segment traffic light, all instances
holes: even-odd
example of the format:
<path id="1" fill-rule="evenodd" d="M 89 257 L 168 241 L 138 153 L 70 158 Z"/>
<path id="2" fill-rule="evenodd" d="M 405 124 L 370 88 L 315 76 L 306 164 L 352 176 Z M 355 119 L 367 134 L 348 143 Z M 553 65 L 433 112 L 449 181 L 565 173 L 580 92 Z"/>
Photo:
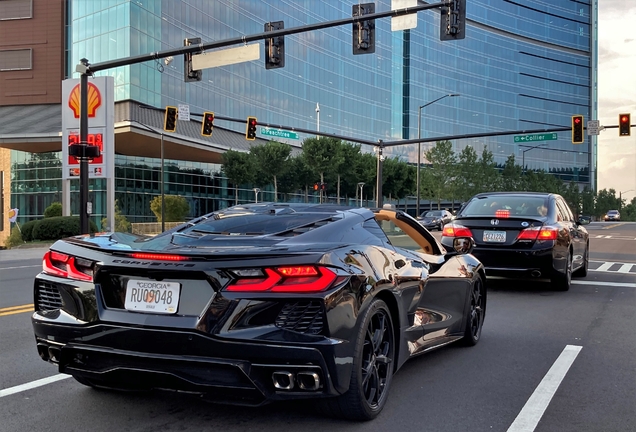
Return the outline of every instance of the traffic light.
<path id="1" fill-rule="evenodd" d="M 184 82 L 202 81 L 202 70 L 192 70 L 192 53 L 185 53 L 184 56 Z M 184 40 L 184 46 L 189 46 L 193 44 L 197 44 L 197 45 L 201 43 L 201 38 L 188 38 Z"/>
<path id="2" fill-rule="evenodd" d="M 256 137 L 257 119 L 256 117 L 249 117 L 247 118 L 246 129 L 246 139 L 249 140 L 255 140 Z"/>
<path id="3" fill-rule="evenodd" d="M 623 114 L 619 114 L 619 136 L 630 136 L 631 134 L 631 117 L 630 113 L 625 113 Z"/>
<path id="4" fill-rule="evenodd" d="M 572 115 L 572 144 L 580 144 L 584 142 L 584 115 Z"/>
<path id="5" fill-rule="evenodd" d="M 214 113 L 210 112 L 204 112 L 202 122 L 201 135 L 204 136 L 208 137 L 212 135 L 214 118 Z"/>
<path id="6" fill-rule="evenodd" d="M 280 36 L 276 37 L 265 39 L 265 65 L 266 69 L 283 68 L 285 63 L 284 53 L 285 55 L 284 46 L 284 36 Z M 265 32 L 284 29 L 284 21 L 273 22 L 265 23 L 264 28 Z"/>
<path id="7" fill-rule="evenodd" d="M 164 123 L 164 130 L 168 132 L 175 132 L 177 125 L 177 116 L 178 111 L 176 107 L 172 106 L 166 106 L 165 110 Z"/>
<path id="8" fill-rule="evenodd" d="M 353 23 L 353 55 L 375 53 L 375 20 L 371 19 L 372 20 L 361 21 Z M 365 3 L 365 4 L 352 5 L 352 15 L 355 17 L 375 13 L 375 3 Z"/>
<path id="9" fill-rule="evenodd" d="M 313 189 L 314 191 L 318 191 L 319 189 L 319 185 L 318 183 L 314 183 Z"/>
<path id="10" fill-rule="evenodd" d="M 465 39 L 466 15 L 466 0 L 449 0 L 449 5 L 441 8 L 440 35 L 440 41 Z"/>
<path id="11" fill-rule="evenodd" d="M 327 186 L 327 184 L 325 183 L 321 183 L 321 190 L 326 190 Z"/>

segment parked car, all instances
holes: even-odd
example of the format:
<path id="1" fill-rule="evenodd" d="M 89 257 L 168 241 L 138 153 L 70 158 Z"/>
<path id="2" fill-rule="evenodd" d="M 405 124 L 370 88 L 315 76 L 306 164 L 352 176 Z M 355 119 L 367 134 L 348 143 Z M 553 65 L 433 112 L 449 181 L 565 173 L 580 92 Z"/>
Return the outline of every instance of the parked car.
<path id="1" fill-rule="evenodd" d="M 116 389 L 167 389 L 194 392 L 220 402 L 260 405 L 272 401 L 308 398 L 324 412 L 351 419 L 368 420 L 378 415 L 387 401 L 394 373 L 412 356 L 455 341 L 471 346 L 480 340 L 487 298 L 483 265 L 471 254 L 473 239 L 457 237 L 450 253 L 410 215 L 394 209 L 345 208 L 331 205 L 262 203 L 237 206 L 214 212 L 152 238 L 123 233 L 77 236 L 56 242 L 44 256 L 42 272 L 35 278 L 33 326 L 39 355 L 86 386 Z"/>
<path id="2" fill-rule="evenodd" d="M 442 232 L 444 225 L 452 221 L 453 215 L 449 211 L 443 210 L 435 210 L 433 211 L 423 212 L 417 219 L 421 225 L 428 229 L 437 229 Z"/>
<path id="3" fill-rule="evenodd" d="M 579 219 L 574 216 L 564 199 L 560 195 L 544 193 L 516 192 L 478 193 L 462 209 L 453 222 L 444 228 L 441 241 L 447 248 L 451 247 L 454 238 L 472 236 L 476 244 L 473 254 L 482 262 L 488 275 L 540 278 L 549 278 L 554 288 L 558 290 L 569 290 L 572 276 L 586 276 L 588 271 L 589 251 L 589 237 L 584 225 L 589 224 L 589 219 Z"/>
<path id="4" fill-rule="evenodd" d="M 620 221 L 620 212 L 617 210 L 610 210 L 605 214 L 604 219 L 604 221 Z"/>

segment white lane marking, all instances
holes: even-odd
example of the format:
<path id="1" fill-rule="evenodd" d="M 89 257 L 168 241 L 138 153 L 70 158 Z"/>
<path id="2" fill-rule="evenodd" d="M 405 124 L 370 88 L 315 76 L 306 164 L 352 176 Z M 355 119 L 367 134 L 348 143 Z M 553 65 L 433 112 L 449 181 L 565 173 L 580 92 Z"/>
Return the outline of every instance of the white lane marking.
<path id="1" fill-rule="evenodd" d="M 604 262 L 601 266 L 594 270 L 597 271 L 604 272 L 609 270 L 611 266 L 612 266 L 616 263 L 612 262 Z"/>
<path id="2" fill-rule="evenodd" d="M 578 281 L 579 280 L 570 282 L 573 284 L 585 285 L 602 286 L 610 287 L 608 286 L 619 287 L 636 288 L 636 283 L 627 283 L 611 282 L 589 281 L 582 280 Z"/>
<path id="3" fill-rule="evenodd" d="M 534 431 L 563 379 L 582 348 L 583 346 L 567 345 L 528 400 L 510 427 L 506 432 L 530 432 Z"/>
<path id="4" fill-rule="evenodd" d="M 42 267 L 42 265 L 40 264 L 38 265 L 18 266 L 12 267 L 0 267 L 0 270 L 19 269 L 24 268 L 38 267 Z"/>
<path id="5" fill-rule="evenodd" d="M 6 389 L 0 390 L 0 398 L 35 388 L 49 384 L 55 382 L 66 379 L 71 377 L 71 375 L 62 374 L 58 374 L 53 376 L 46 378 L 41 379 L 27 383 L 12 387 Z"/>
<path id="6" fill-rule="evenodd" d="M 619 270 L 618 268 L 618 272 L 621 273 L 629 273 L 633 264 L 623 264 Z"/>
<path id="7" fill-rule="evenodd" d="M 610 235 L 608 235 L 603 238 L 609 239 L 613 237 Z"/>

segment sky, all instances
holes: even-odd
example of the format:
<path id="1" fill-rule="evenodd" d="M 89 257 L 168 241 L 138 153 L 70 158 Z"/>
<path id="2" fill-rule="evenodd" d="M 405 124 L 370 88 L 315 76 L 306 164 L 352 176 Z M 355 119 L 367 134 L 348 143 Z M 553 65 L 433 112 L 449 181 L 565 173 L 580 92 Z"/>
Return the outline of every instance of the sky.
<path id="1" fill-rule="evenodd" d="M 618 115 L 622 113 L 631 113 L 631 125 L 636 124 L 636 0 L 599 0 L 598 59 L 599 63 L 598 78 L 598 120 L 605 126 L 618 124 Z M 614 188 L 617 197 L 622 192 L 622 197 L 628 204 L 636 195 L 636 127 L 632 127 L 630 137 L 619 137 L 617 128 L 601 131 L 598 140 L 598 190 Z"/>

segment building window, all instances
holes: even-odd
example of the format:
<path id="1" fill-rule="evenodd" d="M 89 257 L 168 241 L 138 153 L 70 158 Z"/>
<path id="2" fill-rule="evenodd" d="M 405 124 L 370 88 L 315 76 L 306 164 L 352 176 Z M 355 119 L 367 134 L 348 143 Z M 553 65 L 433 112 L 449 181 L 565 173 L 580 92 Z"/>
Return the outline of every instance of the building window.
<path id="1" fill-rule="evenodd" d="M 25 70 L 32 69 L 32 49 L 16 49 L 14 50 L 0 50 L 0 71 Z"/>
<path id="2" fill-rule="evenodd" d="M 0 20 L 4 20 L 25 19 L 32 18 L 32 0 L 0 0 Z"/>

